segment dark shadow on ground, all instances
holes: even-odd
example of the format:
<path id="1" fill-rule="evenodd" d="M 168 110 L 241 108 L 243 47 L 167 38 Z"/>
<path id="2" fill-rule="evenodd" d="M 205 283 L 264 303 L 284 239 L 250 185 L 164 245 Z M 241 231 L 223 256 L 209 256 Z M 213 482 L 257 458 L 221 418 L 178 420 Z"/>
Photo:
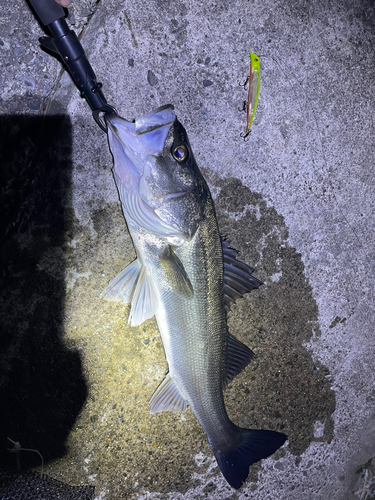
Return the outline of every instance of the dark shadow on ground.
<path id="1" fill-rule="evenodd" d="M 8 450 L 13 445 L 7 438 L 20 443 L 22 447 L 38 450 L 46 462 L 62 456 L 66 452 L 65 441 L 86 399 L 87 389 L 79 353 L 67 347 L 64 341 L 65 257 L 66 238 L 69 233 L 70 219 L 69 203 L 71 179 L 71 126 L 69 118 L 63 115 L 44 117 L 20 115 L 22 116 L 0 116 L 0 199 L 2 210 L 0 223 L 0 465 L 16 468 L 16 456 Z M 37 453 L 20 451 L 21 469 L 41 464 L 41 459 Z"/>

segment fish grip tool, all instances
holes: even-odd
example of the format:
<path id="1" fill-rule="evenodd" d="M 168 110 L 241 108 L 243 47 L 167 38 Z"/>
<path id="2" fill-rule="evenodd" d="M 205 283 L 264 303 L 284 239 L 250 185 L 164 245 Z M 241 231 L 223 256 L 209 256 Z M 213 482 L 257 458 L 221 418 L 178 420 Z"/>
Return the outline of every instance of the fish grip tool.
<path id="1" fill-rule="evenodd" d="M 51 36 L 39 37 L 39 43 L 46 49 L 60 56 L 61 60 L 68 71 L 80 92 L 81 97 L 86 99 L 92 110 L 93 118 L 103 131 L 107 133 L 107 124 L 100 114 L 117 114 L 115 108 L 108 104 L 101 90 L 102 84 L 98 82 L 95 73 L 86 56 L 83 48 L 74 31 L 70 30 L 65 20 L 65 14 L 64 9 L 53 0 L 28 0 L 28 1 L 41 24 L 49 30 Z"/>

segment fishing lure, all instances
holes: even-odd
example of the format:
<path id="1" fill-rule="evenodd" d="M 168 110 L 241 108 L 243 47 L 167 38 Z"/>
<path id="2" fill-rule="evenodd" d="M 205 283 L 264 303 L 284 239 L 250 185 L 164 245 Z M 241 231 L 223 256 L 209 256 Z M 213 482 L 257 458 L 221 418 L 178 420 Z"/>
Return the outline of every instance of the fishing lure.
<path id="1" fill-rule="evenodd" d="M 249 85 L 248 92 L 247 115 L 247 127 L 246 125 L 247 132 L 249 132 L 253 121 L 259 97 L 260 85 L 261 78 L 260 77 L 260 61 L 258 56 L 250 51 L 250 64 Z"/>
<path id="2" fill-rule="evenodd" d="M 248 137 L 255 114 L 256 108 L 257 106 L 260 88 L 260 60 L 258 56 L 250 51 L 250 72 L 248 77 L 243 85 L 245 89 L 247 82 L 248 84 L 248 100 L 244 102 L 243 110 L 246 111 L 247 108 L 247 117 L 246 134 L 239 134 L 245 139 Z"/>

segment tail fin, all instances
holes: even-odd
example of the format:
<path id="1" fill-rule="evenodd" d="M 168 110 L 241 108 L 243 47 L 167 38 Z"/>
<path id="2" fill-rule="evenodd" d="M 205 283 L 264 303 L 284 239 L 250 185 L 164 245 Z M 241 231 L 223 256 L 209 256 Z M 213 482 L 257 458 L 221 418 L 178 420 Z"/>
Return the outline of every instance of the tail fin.
<path id="1" fill-rule="evenodd" d="M 240 442 L 233 447 L 224 451 L 217 450 L 213 450 L 218 464 L 224 477 L 232 487 L 238 489 L 246 479 L 248 475 L 250 465 L 273 454 L 279 447 L 281 447 L 287 438 L 284 434 L 272 431 L 264 430 L 238 429 L 241 431 L 240 436 Z"/>

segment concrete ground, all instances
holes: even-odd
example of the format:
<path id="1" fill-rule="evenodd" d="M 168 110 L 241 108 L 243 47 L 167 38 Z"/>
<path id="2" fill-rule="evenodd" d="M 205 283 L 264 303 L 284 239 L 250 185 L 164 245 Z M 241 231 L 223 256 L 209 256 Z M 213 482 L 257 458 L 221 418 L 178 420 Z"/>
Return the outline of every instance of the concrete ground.
<path id="1" fill-rule="evenodd" d="M 375 4 L 371 1 L 182 1 L 73 0 L 68 21 L 78 33 L 107 98 L 128 120 L 170 102 L 188 133 L 198 163 L 214 195 L 220 228 L 265 286 L 236 303 L 228 317 L 230 331 L 255 351 L 256 359 L 226 390 L 226 404 L 231 418 L 242 427 L 266 428 L 285 432 L 290 439 L 274 456 L 251 468 L 248 481 L 238 492 L 229 487 L 219 472 L 203 432 L 190 409 L 186 414 L 149 414 L 147 402 L 167 371 L 164 353 L 154 319 L 134 329 L 127 326 L 128 308 L 99 300 L 100 291 L 134 256 L 111 173 L 112 160 L 106 140 L 61 64 L 39 48 L 38 37 L 43 33 L 23 0 L 2 5 L 0 39 L 2 230 L 0 395 L 4 408 L 0 422 L 0 463 L 14 466 L 7 436 L 44 455 L 46 475 L 71 485 L 95 485 L 95 499 L 175 499 L 350 500 L 374 498 L 375 453 L 374 226 Z M 249 50 L 261 57 L 262 83 L 257 113 L 247 142 L 243 140 L 247 115 L 241 109 L 247 94 L 241 85 L 249 72 Z M 23 452 L 20 467 L 40 465 L 39 455 Z"/>

